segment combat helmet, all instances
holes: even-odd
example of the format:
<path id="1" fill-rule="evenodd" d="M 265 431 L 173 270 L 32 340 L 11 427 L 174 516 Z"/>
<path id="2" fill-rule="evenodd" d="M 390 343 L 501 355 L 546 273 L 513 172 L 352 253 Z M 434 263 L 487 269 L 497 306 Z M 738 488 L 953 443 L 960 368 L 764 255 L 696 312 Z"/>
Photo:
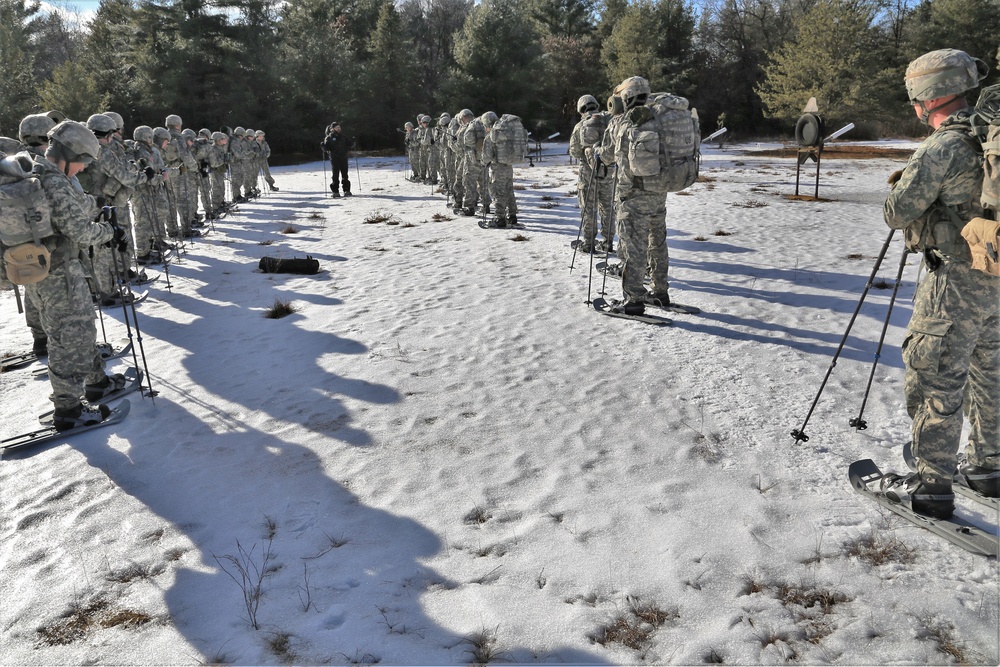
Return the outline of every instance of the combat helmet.
<path id="1" fill-rule="evenodd" d="M 48 116 L 56 124 L 57 124 L 67 119 L 67 115 L 59 110 L 51 110 L 44 113 L 44 115 Z"/>
<path id="2" fill-rule="evenodd" d="M 142 125 L 135 128 L 133 132 L 133 139 L 138 142 L 149 144 L 152 144 L 154 140 L 154 131 L 149 125 Z"/>
<path id="3" fill-rule="evenodd" d="M 158 127 L 153 130 L 153 142 L 158 145 L 164 141 L 168 141 L 172 138 L 169 132 L 166 128 Z"/>
<path id="4" fill-rule="evenodd" d="M 171 114 L 166 117 L 165 121 L 165 125 L 167 128 L 174 127 L 178 128 L 182 127 L 182 120 L 180 116 L 175 114 Z"/>
<path id="5" fill-rule="evenodd" d="M 211 133 L 211 141 L 216 142 L 222 140 L 228 141 L 228 136 L 224 133 L 219 131 Z"/>
<path id="6" fill-rule="evenodd" d="M 487 111 L 480 117 L 480 121 L 483 123 L 486 128 L 491 128 L 498 118 L 497 114 L 492 111 Z"/>
<path id="7" fill-rule="evenodd" d="M 409 130 L 415 129 L 414 128 L 414 126 L 412 122 L 407 121 L 404 125 L 404 127 Z"/>
<path id="8" fill-rule="evenodd" d="M 206 139 L 211 139 L 212 133 L 208 128 L 203 128 L 198 131 L 198 136 L 202 137 Z"/>
<path id="9" fill-rule="evenodd" d="M 114 132 L 117 128 L 115 121 L 106 114 L 94 114 L 89 117 L 86 124 L 87 128 L 91 130 L 98 138 L 103 137 Z"/>
<path id="10" fill-rule="evenodd" d="M 577 110 L 581 115 L 588 112 L 599 111 L 600 106 L 597 100 L 594 96 L 588 94 L 580 97 L 577 103 Z"/>
<path id="11" fill-rule="evenodd" d="M 190 141 L 195 141 L 198 137 L 194 130 L 190 128 L 186 128 L 181 132 L 181 136 Z"/>
<path id="12" fill-rule="evenodd" d="M 48 142 L 48 133 L 57 123 L 52 118 L 45 114 L 32 114 L 25 117 L 21 122 L 19 126 L 19 139 L 24 143 L 30 146 L 39 146 Z"/>
<path id="13" fill-rule="evenodd" d="M 265 136 L 265 132 L 262 130 L 256 130 L 255 135 L 257 137 L 263 137 Z"/>
<path id="14" fill-rule="evenodd" d="M 923 55 L 911 62 L 906 69 L 904 80 L 908 96 L 911 102 L 923 101 L 958 95 L 977 87 L 980 80 L 988 74 L 989 68 L 985 62 L 977 58 L 973 58 L 963 51 L 952 49 L 940 49 Z"/>
<path id="15" fill-rule="evenodd" d="M 469 122 L 474 116 L 473 112 L 467 108 L 460 111 L 457 117 L 461 121 Z"/>
<path id="16" fill-rule="evenodd" d="M 438 120 L 438 125 L 443 127 L 448 125 L 451 121 L 451 116 L 447 112 L 443 112 L 440 116 Z"/>
<path id="17" fill-rule="evenodd" d="M 57 159 L 63 160 L 67 163 L 81 163 L 88 164 L 93 160 L 98 158 L 100 151 L 100 145 L 94 133 L 81 123 L 67 120 L 58 124 L 48 132 L 49 144 L 49 149 Z"/>
<path id="18" fill-rule="evenodd" d="M 109 117 L 116 123 L 116 130 L 121 132 L 124 128 L 124 121 L 122 116 L 116 112 L 110 111 L 106 111 L 102 114 Z"/>
<path id="19" fill-rule="evenodd" d="M 252 129 L 248 128 L 246 128 L 243 136 L 248 139 L 254 137 L 256 132 Z"/>
<path id="20" fill-rule="evenodd" d="M 634 76 L 626 79 L 614 89 L 614 94 L 621 99 L 625 109 L 629 109 L 644 104 L 651 91 L 651 89 L 648 81 L 642 77 Z"/>
<path id="21" fill-rule="evenodd" d="M 233 131 L 233 135 L 241 137 L 245 136 L 246 130 L 241 126 L 237 126 Z"/>

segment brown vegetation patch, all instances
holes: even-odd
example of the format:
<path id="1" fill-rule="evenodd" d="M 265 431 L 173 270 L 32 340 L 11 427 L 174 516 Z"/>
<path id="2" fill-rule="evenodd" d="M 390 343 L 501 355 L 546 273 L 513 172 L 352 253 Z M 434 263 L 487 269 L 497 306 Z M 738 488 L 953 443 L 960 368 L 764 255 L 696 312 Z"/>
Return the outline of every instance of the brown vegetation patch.
<path id="1" fill-rule="evenodd" d="M 280 230 L 280 233 L 285 234 L 295 234 L 300 231 L 293 226 L 289 225 Z"/>
<path id="2" fill-rule="evenodd" d="M 287 316 L 297 311 L 293 304 L 289 301 L 283 301 L 280 299 L 276 299 L 273 305 L 264 312 L 264 317 L 270 319 L 279 319 Z"/>
<path id="3" fill-rule="evenodd" d="M 826 198 L 807 195 L 784 195 L 784 198 L 791 201 L 819 202 L 829 202 L 834 201 Z"/>
<path id="4" fill-rule="evenodd" d="M 128 629 L 137 628 L 150 622 L 154 619 L 145 613 L 130 609 L 112 610 L 108 601 L 103 598 L 97 598 L 86 604 L 76 604 L 58 621 L 50 625 L 39 628 L 37 632 L 41 643 L 50 646 L 67 645 L 81 639 L 94 629 L 118 627 Z"/>
<path id="5" fill-rule="evenodd" d="M 513 237 L 510 238 L 511 241 L 520 242 L 524 242 L 530 240 L 529 237 L 519 234 L 518 234 Z"/>
<path id="6" fill-rule="evenodd" d="M 826 146 L 822 153 L 822 159 L 909 159 L 915 149 L 849 145 L 841 145 Z M 764 156 L 790 158 L 796 158 L 798 154 L 798 146 L 787 146 L 779 149 L 755 150 L 746 152 L 755 156 Z"/>

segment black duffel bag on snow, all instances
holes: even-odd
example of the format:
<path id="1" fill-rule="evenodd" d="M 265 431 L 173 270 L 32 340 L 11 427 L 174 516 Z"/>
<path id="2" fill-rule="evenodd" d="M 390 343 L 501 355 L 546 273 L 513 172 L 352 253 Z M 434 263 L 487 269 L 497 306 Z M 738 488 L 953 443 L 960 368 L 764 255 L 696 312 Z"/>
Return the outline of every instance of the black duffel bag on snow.
<path id="1" fill-rule="evenodd" d="M 308 255 L 306 258 L 301 258 L 283 259 L 271 257 L 264 257 L 259 260 L 259 268 L 262 272 L 269 273 L 285 273 L 309 275 L 313 275 L 319 272 L 319 262 Z"/>

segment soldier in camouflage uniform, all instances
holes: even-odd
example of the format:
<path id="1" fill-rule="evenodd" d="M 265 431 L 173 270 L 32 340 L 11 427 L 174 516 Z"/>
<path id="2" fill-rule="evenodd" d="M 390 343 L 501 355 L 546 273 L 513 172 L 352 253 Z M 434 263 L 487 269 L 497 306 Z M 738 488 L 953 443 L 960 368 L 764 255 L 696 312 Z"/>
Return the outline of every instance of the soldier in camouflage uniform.
<path id="1" fill-rule="evenodd" d="M 201 128 L 198 133 L 193 150 L 193 154 L 198 166 L 198 170 L 196 180 L 198 185 L 197 189 L 200 197 L 201 205 L 205 212 L 205 219 L 214 219 L 214 208 L 212 198 L 212 184 L 210 174 L 211 170 L 210 163 L 210 155 L 214 149 L 211 137 L 212 133 L 208 128 Z"/>
<path id="2" fill-rule="evenodd" d="M 517 223 L 517 209 L 513 179 L 513 166 L 499 162 L 496 146 L 494 142 L 492 128 L 498 119 L 496 114 L 491 111 L 482 115 L 480 119 L 487 133 L 484 140 L 482 157 L 485 168 L 488 174 L 488 191 L 494 205 L 495 216 L 491 223 L 500 229 Z"/>
<path id="3" fill-rule="evenodd" d="M 620 245 L 624 249 L 622 283 L 625 300 L 621 309 L 628 314 L 644 314 L 646 301 L 665 305 L 669 304 L 668 289 L 668 270 L 669 260 L 666 236 L 666 191 L 651 188 L 641 177 L 634 177 L 630 169 L 625 135 L 635 126 L 629 117 L 630 112 L 642 109 L 650 92 L 648 81 L 640 77 L 632 77 L 622 82 L 615 90 L 615 97 L 621 100 L 625 112 L 611 120 L 601 144 L 592 151 L 594 158 L 593 169 L 601 169 L 603 165 L 617 165 L 617 177 L 615 203 Z M 644 284 L 648 262 L 651 278 L 651 293 L 647 293 Z"/>
<path id="4" fill-rule="evenodd" d="M 456 214 L 461 211 L 464 195 L 463 175 L 464 171 L 464 147 L 458 139 L 463 127 L 458 119 L 460 114 L 456 114 L 451 120 L 448 126 L 448 141 L 446 145 L 450 151 L 452 168 L 452 180 L 453 210 Z"/>
<path id="5" fill-rule="evenodd" d="M 432 118 L 426 114 L 423 118 L 423 131 L 421 139 L 425 158 L 426 169 L 425 184 L 434 185 L 438 184 L 439 146 L 436 128 L 431 128 L 430 125 Z"/>
<path id="6" fill-rule="evenodd" d="M 57 123 L 47 114 L 33 114 L 23 118 L 19 126 L 19 141 L 10 140 L 10 144 L 4 146 L 4 152 L 12 154 L 25 151 L 34 156 L 43 157 L 49 145 L 48 133 Z M 47 354 L 47 337 L 42 326 L 38 308 L 30 297 L 26 295 L 24 306 L 26 323 L 33 336 L 33 352 L 38 356 L 43 356 Z"/>
<path id="7" fill-rule="evenodd" d="M 451 120 L 451 116 L 446 113 L 442 113 L 437 120 L 434 130 L 435 141 L 438 148 L 438 160 L 437 167 L 440 181 L 442 182 L 445 192 L 450 195 L 451 186 L 451 182 L 447 164 L 451 152 L 448 146 L 448 126 Z"/>
<path id="8" fill-rule="evenodd" d="M 229 152 L 228 148 L 229 136 L 222 132 L 214 132 L 211 136 L 213 146 L 208 156 L 211 182 L 212 212 L 212 218 L 218 218 L 226 208 L 225 196 L 226 188 L 225 181 L 228 168 Z"/>
<path id="9" fill-rule="evenodd" d="M 245 144 L 243 140 L 245 133 L 245 128 L 239 126 L 234 129 L 232 134 L 229 138 L 229 150 L 230 158 L 229 167 L 231 178 L 232 195 L 234 203 L 241 203 L 247 201 L 247 196 L 250 193 L 243 193 L 243 186 L 245 178 L 244 172 L 245 156 Z"/>
<path id="10" fill-rule="evenodd" d="M 182 190 L 187 200 L 186 206 L 191 216 L 187 231 L 185 236 L 199 236 L 198 227 L 203 227 L 202 217 L 198 212 L 199 187 L 201 178 L 200 171 L 200 164 L 195 156 L 198 136 L 192 128 L 185 128 L 181 133 L 181 137 L 193 163 L 193 167 L 186 168 L 182 175 L 183 183 Z"/>
<path id="11" fill-rule="evenodd" d="M 258 197 L 260 193 L 258 185 L 259 165 L 259 156 L 260 152 L 259 145 L 256 141 L 256 131 L 247 127 L 244 136 L 245 153 L 244 156 L 245 161 L 244 170 L 244 188 L 247 193 L 248 198 L 253 198 Z"/>
<path id="12" fill-rule="evenodd" d="M 85 191 L 112 206 L 115 196 L 121 188 L 133 188 L 148 180 L 145 173 L 132 163 L 120 159 L 111 148 L 112 136 L 116 129 L 116 122 L 104 114 L 96 114 L 87 119 L 87 127 L 96 137 L 100 146 L 99 155 L 80 176 Z M 127 242 L 124 252 L 102 245 L 92 246 L 91 251 L 91 260 L 95 285 L 104 306 L 110 306 L 118 303 L 117 277 L 120 271 L 124 280 L 128 276 L 127 272 L 132 259 Z M 117 222 L 125 230 L 120 217 Z M 119 254 L 115 258 L 112 253 Z"/>
<path id="13" fill-rule="evenodd" d="M 407 122 L 404 124 L 405 132 L 404 142 L 407 159 L 409 163 L 411 173 L 406 179 L 414 182 L 417 178 L 417 139 L 416 130 L 412 122 Z"/>
<path id="14" fill-rule="evenodd" d="M 490 214 L 490 201 L 486 179 L 486 167 L 482 160 L 482 152 L 486 135 L 486 129 L 482 122 L 472 114 L 470 110 L 466 109 L 461 112 L 460 121 L 464 123 L 459 139 L 464 151 L 464 171 L 463 175 L 464 197 L 462 214 L 466 216 L 475 216 L 477 203 L 481 200 L 483 204 L 485 214 Z"/>
<path id="15" fill-rule="evenodd" d="M 260 152 L 259 164 L 261 172 L 265 181 L 267 182 L 269 189 L 276 192 L 279 191 L 271 174 L 269 168 L 268 160 L 271 155 L 271 150 L 266 140 L 266 136 L 264 130 L 256 130 L 256 140 L 259 146 Z"/>
<path id="16" fill-rule="evenodd" d="M 86 127 L 73 121 L 64 121 L 49 131 L 50 143 L 44 158 L 35 157 L 35 162 L 50 210 L 50 219 L 54 234 L 42 240 L 52 254 L 49 275 L 39 282 L 26 286 L 26 291 L 38 305 L 42 324 L 49 338 L 48 367 L 54 406 L 54 427 L 59 430 L 99 422 L 108 416 L 109 410 L 105 405 L 93 406 L 83 400 L 93 401 L 124 387 L 126 379 L 119 375 L 110 377 L 105 374 L 103 357 L 96 351 L 96 333 L 95 316 L 84 267 L 80 259 L 80 249 L 111 241 L 124 242 L 124 232 L 104 222 L 92 222 L 95 211 L 93 199 L 82 193 L 74 177 L 92 160 L 97 158 L 100 152 L 98 141 Z"/>
<path id="17" fill-rule="evenodd" d="M 193 183 L 190 176 L 197 171 L 197 164 L 187 144 L 187 138 L 182 135 L 182 119 L 174 113 L 166 117 L 165 123 L 169 136 L 169 141 L 163 152 L 164 162 L 171 171 L 171 177 L 168 182 L 169 196 L 180 220 L 179 234 L 186 238 L 191 236 L 191 222 L 196 219 L 196 208 L 192 209 L 192 197 Z"/>
<path id="18" fill-rule="evenodd" d="M 418 114 L 416 127 L 414 131 L 415 147 L 415 152 L 416 158 L 415 163 L 415 178 L 416 182 L 425 183 L 427 179 L 427 154 L 424 136 L 427 132 L 423 114 Z"/>
<path id="19" fill-rule="evenodd" d="M 136 187 L 124 184 L 111 196 L 109 203 L 117 208 L 118 225 L 126 232 L 128 239 L 128 254 L 130 258 L 135 256 L 135 246 L 133 230 L 133 220 L 130 203 Z M 120 164 L 130 165 L 134 164 L 130 151 L 125 145 L 123 139 L 124 121 L 121 115 L 112 111 L 107 111 L 102 114 L 110 118 L 115 124 L 115 128 L 107 145 Z M 140 166 L 134 165 L 137 170 L 145 172 Z M 148 176 L 143 172 L 144 180 L 148 180 Z M 130 269 L 129 278 L 133 277 Z"/>
<path id="20" fill-rule="evenodd" d="M 609 176 L 607 166 L 595 170 L 591 165 L 593 149 L 601 144 L 611 118 L 609 113 L 601 110 L 596 98 L 590 95 L 584 95 L 578 100 L 577 108 L 582 118 L 574 128 L 571 135 L 569 150 L 570 156 L 580 161 L 578 184 L 578 200 L 582 218 L 582 242 L 579 248 L 581 252 L 592 252 L 596 249 L 614 252 L 613 241 L 615 234 L 615 223 L 613 209 L 614 179 Z M 600 245 L 596 244 L 598 212 L 600 216 L 603 240 Z"/>
<path id="21" fill-rule="evenodd" d="M 946 49 L 927 53 L 909 64 L 904 82 L 918 117 L 936 131 L 917 149 L 896 181 L 884 207 L 884 219 L 891 228 L 905 230 L 907 249 L 923 254 L 928 273 L 918 286 L 903 352 L 905 367 L 904 390 L 908 414 L 912 417 L 912 450 L 917 459 L 917 472 L 908 476 L 886 475 L 881 487 L 920 513 L 941 518 L 950 517 L 954 508 L 953 475 L 963 475 L 970 486 L 994 498 L 1000 490 L 1000 278 L 972 269 L 970 249 L 959 232 L 971 218 L 984 216 L 980 200 L 984 172 L 980 164 L 979 145 L 969 134 L 969 107 L 963 93 L 976 87 L 988 69 L 983 62 L 961 51 Z M 964 462 L 957 467 L 964 415 L 968 419 L 969 433 Z"/>
<path id="22" fill-rule="evenodd" d="M 166 240 L 166 224 L 170 211 L 165 192 L 165 184 L 169 174 L 154 143 L 154 131 L 151 127 L 143 125 L 135 128 L 133 132 L 135 160 L 148 176 L 152 169 L 152 177 L 137 187 L 132 200 L 134 220 L 135 245 L 138 264 L 149 264 L 158 260 L 170 247 Z"/>

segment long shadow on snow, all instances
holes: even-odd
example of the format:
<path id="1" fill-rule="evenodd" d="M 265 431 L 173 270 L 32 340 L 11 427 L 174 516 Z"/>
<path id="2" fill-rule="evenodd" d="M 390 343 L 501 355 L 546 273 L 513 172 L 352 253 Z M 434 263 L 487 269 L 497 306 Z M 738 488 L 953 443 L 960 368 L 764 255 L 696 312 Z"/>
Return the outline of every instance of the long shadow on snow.
<path id="1" fill-rule="evenodd" d="M 191 542 L 195 553 L 163 547 L 157 560 L 173 570 L 173 581 L 163 594 L 171 624 L 199 653 L 202 662 L 281 663 L 280 656 L 270 656 L 264 646 L 277 633 L 288 632 L 298 660 L 307 663 L 341 662 L 368 654 L 377 662 L 396 664 L 426 655 L 431 663 L 464 662 L 466 643 L 423 613 L 421 597 L 460 586 L 420 563 L 442 551 L 442 539 L 415 520 L 363 505 L 353 493 L 324 473 L 325 462 L 308 448 L 249 427 L 238 419 L 223 416 L 220 432 L 186 413 L 181 406 L 158 402 L 157 425 L 137 423 L 137 410 L 117 433 L 133 443 L 126 454 L 100 445 L 80 448 L 91 466 L 107 474 L 114 484 L 163 519 L 162 531 L 135 537 L 145 551 L 154 551 L 164 535 L 171 544 Z M 240 587 L 219 566 L 220 561 L 239 577 L 225 556 L 239 556 L 237 541 L 259 565 L 267 541 L 267 518 L 274 521 L 272 558 L 257 616 L 261 631 L 251 630 Z M 599 662 L 598 657 L 573 649 L 552 651 L 551 659 L 569 663 Z M 307 611 L 292 602 L 309 585 L 311 608 Z M 521 662 L 533 659 L 529 648 L 515 648 L 508 653 Z M 193 423 L 185 433 L 176 426 Z"/>
<path id="2" fill-rule="evenodd" d="M 373 405 L 384 405 L 398 402 L 402 399 L 395 389 L 327 370 L 320 365 L 320 360 L 332 354 L 356 356 L 369 351 L 365 344 L 329 333 L 309 331 L 295 325 L 296 316 L 275 320 L 264 319 L 262 310 L 273 302 L 274 285 L 263 286 L 258 309 L 238 304 L 219 306 L 179 293 L 170 294 L 169 301 L 172 306 L 197 317 L 192 321 L 183 323 L 148 315 L 140 321 L 143 333 L 168 342 L 176 349 L 189 351 L 183 362 L 191 381 L 209 393 L 255 412 L 267 414 L 276 420 L 299 424 L 308 429 L 356 446 L 367 446 L 373 443 L 365 431 L 350 427 L 354 419 L 343 402 L 342 396 Z M 155 359 L 150 359 L 150 369 L 156 381 Z M 332 306 L 342 302 L 334 298 L 325 297 Z M 343 365 L 335 357 L 330 364 Z M 330 428 L 331 419 L 336 421 L 336 428 Z M 212 292 L 211 297 L 218 300 L 218 292 Z"/>

